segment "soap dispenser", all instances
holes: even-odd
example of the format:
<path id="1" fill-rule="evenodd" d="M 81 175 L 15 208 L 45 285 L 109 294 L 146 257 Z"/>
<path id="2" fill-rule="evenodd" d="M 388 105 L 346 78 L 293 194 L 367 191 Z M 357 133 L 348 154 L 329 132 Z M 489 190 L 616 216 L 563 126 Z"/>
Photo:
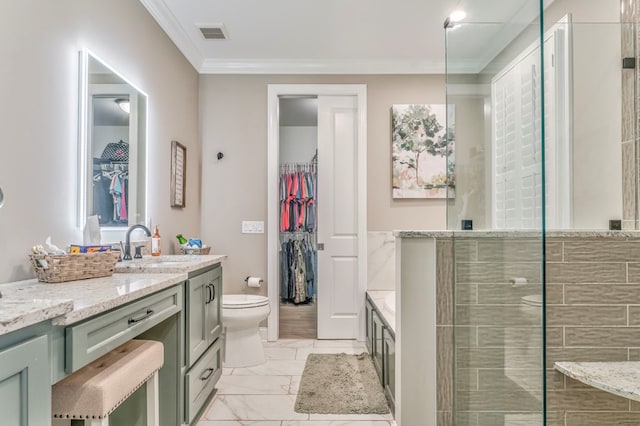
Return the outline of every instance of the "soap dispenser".
<path id="1" fill-rule="evenodd" d="M 160 256 L 161 252 L 160 241 L 160 236 L 158 228 L 158 224 L 157 226 L 156 224 L 154 234 L 152 235 L 151 242 L 151 255 L 154 256 Z"/>

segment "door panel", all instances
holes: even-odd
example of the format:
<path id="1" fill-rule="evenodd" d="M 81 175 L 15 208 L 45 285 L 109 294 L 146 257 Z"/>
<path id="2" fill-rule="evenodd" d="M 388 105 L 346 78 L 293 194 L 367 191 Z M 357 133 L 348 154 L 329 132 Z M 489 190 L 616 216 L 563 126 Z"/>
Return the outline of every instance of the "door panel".
<path id="1" fill-rule="evenodd" d="M 332 233 L 336 236 L 341 235 L 349 237 L 357 234 L 357 200 L 355 196 L 357 183 L 356 130 L 357 119 L 355 105 L 355 99 L 353 99 L 354 106 L 343 109 L 337 108 L 333 109 L 330 119 L 333 123 L 332 147 L 333 153 L 333 201 L 332 222 L 333 228 Z"/>
<path id="2" fill-rule="evenodd" d="M 355 96 L 318 96 L 318 242 L 324 244 L 324 250 L 318 250 L 318 339 L 353 339 L 358 337 L 359 316 L 364 296 L 359 297 L 358 248 L 358 238 L 357 137 L 358 121 L 357 100 Z"/>
<path id="3" fill-rule="evenodd" d="M 358 312 L 354 310 L 354 306 L 357 307 L 356 299 L 357 293 L 354 288 L 350 283 L 357 282 L 358 270 L 358 265 L 357 258 L 349 257 L 333 257 L 333 271 L 331 283 L 332 287 L 332 292 L 327 296 L 331 297 L 332 304 L 332 308 L 331 312 L 334 317 L 340 317 L 349 320 L 355 317 L 357 318 Z"/>

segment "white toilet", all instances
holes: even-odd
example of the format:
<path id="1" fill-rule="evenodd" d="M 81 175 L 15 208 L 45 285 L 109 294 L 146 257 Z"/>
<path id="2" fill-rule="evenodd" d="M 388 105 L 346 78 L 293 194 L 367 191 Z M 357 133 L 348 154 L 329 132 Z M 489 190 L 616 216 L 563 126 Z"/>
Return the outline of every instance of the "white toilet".
<path id="1" fill-rule="evenodd" d="M 505 365 L 505 375 L 523 389 L 527 389 L 533 397 L 540 401 L 541 382 L 535 374 L 522 374 L 524 368 L 542 368 L 541 347 L 542 340 L 540 324 L 542 323 L 542 295 L 539 293 L 522 296 L 519 305 L 518 323 L 523 325 L 519 326 L 520 331 L 515 335 L 509 335 L 505 329 L 504 345 L 505 349 L 504 360 L 510 360 L 511 364 Z M 540 365 L 523 365 L 523 360 L 535 360 L 540 359 Z M 517 421 L 518 417 L 514 415 L 513 422 Z M 520 421 L 525 421 L 527 417 L 522 417 Z M 534 422 L 521 424 L 538 424 Z"/>
<path id="2" fill-rule="evenodd" d="M 258 326 L 260 322 L 267 318 L 270 312 L 269 299 L 265 296 L 237 294 L 229 295 L 225 294 L 222 299 L 223 305 L 222 313 L 225 332 L 225 352 L 223 365 L 228 368 L 253 366 L 265 363 L 265 357 Z"/>

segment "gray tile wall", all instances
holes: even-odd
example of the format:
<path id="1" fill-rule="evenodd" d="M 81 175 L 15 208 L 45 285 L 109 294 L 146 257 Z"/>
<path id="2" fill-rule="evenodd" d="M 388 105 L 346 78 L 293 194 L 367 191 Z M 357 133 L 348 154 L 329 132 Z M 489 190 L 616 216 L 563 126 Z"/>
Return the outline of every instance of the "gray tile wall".
<path id="1" fill-rule="evenodd" d="M 437 253 L 436 258 L 436 303 L 437 363 L 436 377 L 437 381 L 437 405 L 438 413 L 437 422 L 439 426 L 452 426 L 453 396 L 454 358 L 454 343 L 453 317 L 454 299 L 453 292 L 454 286 L 453 239 L 438 239 L 436 246 Z"/>
<path id="2" fill-rule="evenodd" d="M 622 142 L 622 187 L 623 205 L 623 229 L 638 229 L 638 219 L 637 215 L 638 203 L 636 188 L 640 183 L 640 176 L 637 172 L 640 168 L 639 158 L 636 147 L 639 142 L 640 126 L 638 119 L 637 109 L 640 105 L 640 98 L 636 93 L 636 83 L 640 83 L 640 75 L 635 69 L 622 69 Z M 621 35 L 622 57 L 638 57 L 640 53 L 638 39 L 640 33 L 635 30 L 634 23 L 640 22 L 640 14 L 638 10 L 637 0 L 621 0 Z"/>
<path id="3" fill-rule="evenodd" d="M 541 309 L 523 304 L 521 297 L 541 293 L 542 260 L 541 239 L 513 237 L 506 238 L 462 238 L 438 240 L 438 313 L 438 424 L 464 426 L 541 425 L 542 351 Z M 579 383 L 553 370 L 554 361 L 609 361 L 640 360 L 640 239 L 567 237 L 547 239 L 547 369 L 548 425 L 553 426 L 640 425 L 640 405 Z M 515 276 L 527 277 L 528 285 L 513 287 L 508 281 Z"/>
<path id="4" fill-rule="evenodd" d="M 547 290 L 548 300 L 547 312 L 548 326 L 558 335 L 548 339 L 547 363 L 549 422 L 549 426 L 573 426 L 634 425 L 640 424 L 640 406 L 633 406 L 629 400 L 598 390 L 566 377 L 552 368 L 555 361 L 618 361 L 633 360 L 640 347 L 640 239 L 610 238 L 574 238 L 551 238 L 547 250 L 553 254 L 553 260 L 547 260 L 548 286 Z"/>
<path id="5" fill-rule="evenodd" d="M 513 238 L 456 238 L 445 243 L 451 245 L 447 254 L 454 255 L 453 274 L 449 274 L 449 294 L 455 294 L 455 300 L 449 297 L 445 301 L 452 303 L 455 320 L 454 332 L 455 346 L 453 365 L 455 389 L 453 394 L 455 406 L 455 425 L 463 426 L 498 425 L 541 425 L 542 369 L 542 355 L 541 309 L 523 305 L 521 301 L 522 297 L 541 293 L 542 272 L 542 259 L 541 238 L 518 238 L 515 233 Z M 528 285 L 514 287 L 509 280 L 517 277 L 526 278 Z M 438 352 L 449 352 L 449 348 L 438 348 Z M 448 251 L 442 250 L 437 253 L 444 255 Z M 443 283 L 439 288 L 448 288 Z M 445 245 L 439 241 L 438 247 Z M 555 330 L 556 340 L 559 332 Z"/>

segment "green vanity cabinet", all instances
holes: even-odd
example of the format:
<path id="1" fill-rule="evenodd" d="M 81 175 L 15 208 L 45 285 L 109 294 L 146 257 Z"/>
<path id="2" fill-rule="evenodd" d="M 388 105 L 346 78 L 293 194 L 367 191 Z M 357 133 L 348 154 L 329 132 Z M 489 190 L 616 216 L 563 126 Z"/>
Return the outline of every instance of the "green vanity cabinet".
<path id="1" fill-rule="evenodd" d="M 51 392 L 48 339 L 48 335 L 36 336 L 4 347 L 0 346 L 0 410 L 2 417 L 1 424 L 21 426 L 35 425 L 46 425 L 51 423 Z"/>
<path id="2" fill-rule="evenodd" d="M 395 333 L 386 320 L 379 309 L 367 295 L 365 306 L 366 321 L 366 340 L 367 348 L 371 356 L 377 374 L 384 389 L 384 392 L 390 407 L 393 413 L 395 406 Z"/>
<path id="3" fill-rule="evenodd" d="M 384 393 L 393 412 L 395 405 L 395 337 L 391 332 L 389 328 L 385 327 L 383 330 L 383 364 L 384 376 L 383 381 Z"/>
<path id="4" fill-rule="evenodd" d="M 384 376 L 383 349 L 383 331 L 384 325 L 380 315 L 377 310 L 372 310 L 373 347 L 373 351 L 371 353 L 375 369 L 377 373 L 382 381 Z"/>
<path id="5" fill-rule="evenodd" d="M 185 395 L 185 419 L 188 424 L 192 424 L 202 410 L 215 394 L 215 386 L 222 373 L 222 349 L 223 341 L 221 337 L 222 331 L 222 269 L 219 264 L 212 268 L 198 271 L 191 274 L 186 284 L 186 328 L 185 332 L 186 352 Z"/>
<path id="6" fill-rule="evenodd" d="M 203 355 L 209 347 L 221 334 L 222 328 L 221 324 L 222 308 L 221 300 L 222 296 L 222 268 L 219 266 L 189 278 L 186 285 L 187 329 L 186 339 L 187 347 L 187 365 L 190 366 Z"/>
<path id="7" fill-rule="evenodd" d="M 365 305 L 365 322 L 366 344 L 367 349 L 370 354 L 374 353 L 373 352 L 373 338 L 372 317 L 373 307 L 370 301 L 367 298 Z"/>
<path id="8" fill-rule="evenodd" d="M 181 286 L 174 286 L 97 316 L 65 328 L 65 369 L 68 373 L 72 373 L 91 362 L 181 311 L 183 302 Z"/>

